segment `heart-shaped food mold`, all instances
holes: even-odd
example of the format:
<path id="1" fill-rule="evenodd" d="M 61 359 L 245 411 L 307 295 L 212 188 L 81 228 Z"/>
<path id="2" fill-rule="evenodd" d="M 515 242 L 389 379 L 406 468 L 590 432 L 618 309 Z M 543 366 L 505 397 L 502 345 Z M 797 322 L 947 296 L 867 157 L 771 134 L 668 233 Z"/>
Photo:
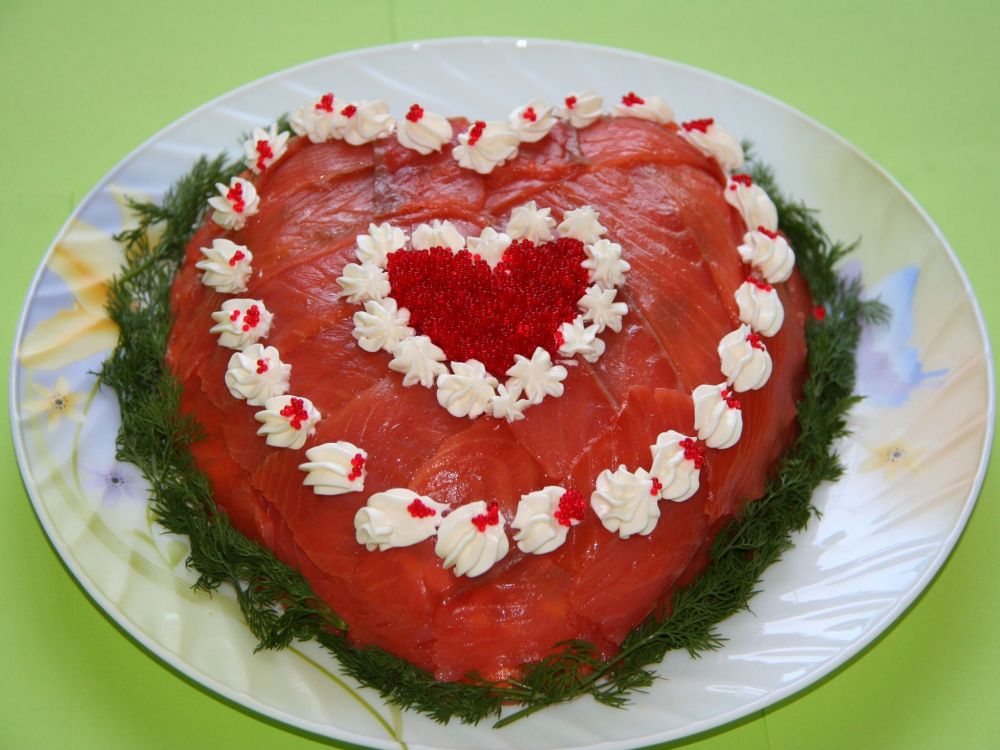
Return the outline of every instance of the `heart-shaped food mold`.
<path id="1" fill-rule="evenodd" d="M 195 233 L 174 285 L 168 362 L 183 384 L 182 410 L 200 420 L 206 436 L 190 448 L 234 526 L 304 574 L 320 597 L 347 623 L 353 643 L 377 645 L 447 679 L 509 679 L 568 639 L 589 640 L 603 656 L 615 652 L 627 632 L 705 567 L 715 531 L 762 491 L 766 476 L 797 433 L 795 404 L 805 371 L 804 323 L 813 306 L 769 198 L 744 174 L 739 144 L 708 118 L 677 125 L 663 100 L 629 93 L 608 114 L 596 93 L 576 92 L 557 108 L 535 101 L 516 109 L 507 121 L 448 120 L 416 104 L 396 120 L 383 102 L 341 102 L 329 93 L 292 113 L 293 133 L 257 129 L 246 144 L 247 172 L 218 187 L 207 222 Z"/>

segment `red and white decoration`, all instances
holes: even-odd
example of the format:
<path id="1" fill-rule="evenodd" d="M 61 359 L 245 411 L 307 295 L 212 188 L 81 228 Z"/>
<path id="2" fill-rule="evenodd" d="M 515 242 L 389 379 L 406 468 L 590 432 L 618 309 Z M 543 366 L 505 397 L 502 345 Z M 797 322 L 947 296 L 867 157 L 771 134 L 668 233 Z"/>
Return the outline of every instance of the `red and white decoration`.
<path id="1" fill-rule="evenodd" d="M 456 417 L 521 420 L 527 407 L 563 395 L 566 366 L 595 361 L 604 353 L 604 329 L 619 332 L 628 306 L 616 296 L 631 267 L 588 205 L 564 213 L 560 222 L 532 201 L 513 210 L 503 231 L 486 227 L 478 237 L 465 237 L 447 220 L 418 225 L 410 235 L 386 222 L 357 237 L 357 263 L 348 263 L 337 281 L 346 302 L 364 307 L 354 315 L 354 337 L 363 350 L 391 354 L 386 366 L 402 375 L 402 385 L 435 388 L 439 404 Z M 699 385 L 692 393 L 695 437 L 669 428 L 650 446 L 650 467 L 605 469 L 588 499 L 574 488 L 550 486 L 523 495 L 511 524 L 518 549 L 525 554 L 547 554 L 563 545 L 571 528 L 587 519 L 587 504 L 606 528 L 624 538 L 652 533 L 660 516 L 659 501 L 683 502 L 698 492 L 707 449 L 723 450 L 737 444 L 743 429 L 741 405 L 735 394 L 764 387 L 773 366 L 763 338 L 775 336 L 785 315 L 775 285 L 790 277 L 796 256 L 779 231 L 776 208 L 766 193 L 746 174 L 731 174 L 744 163 L 739 142 L 709 118 L 681 123 L 678 134 L 720 165 L 727 178 L 723 197 L 740 212 L 748 230 L 736 251 L 751 270 L 734 294 L 742 325 L 723 338 L 718 347 L 724 383 Z M 508 554 L 507 521 L 496 502 L 476 501 L 454 508 L 402 487 L 373 493 L 355 516 L 356 540 L 370 551 L 413 545 L 436 536 L 435 552 L 456 575 L 479 576 Z M 262 409 L 254 415 L 268 444 L 299 451 L 314 434 L 321 415 L 306 397 L 289 395 L 291 367 L 281 362 L 278 350 L 257 343 L 269 333 L 273 317 L 262 300 L 230 298 L 212 316 L 220 345 L 235 349 L 225 378 L 232 395 Z M 516 156 L 520 144 L 543 140 L 558 120 L 583 129 L 605 116 L 635 117 L 674 128 L 672 110 L 661 98 L 628 92 L 608 113 L 594 91 L 569 93 L 557 108 L 537 99 L 515 109 L 505 121 L 474 120 L 458 137 L 451 154 L 461 167 L 487 174 Z M 402 146 L 423 155 L 439 152 L 456 137 L 450 121 L 414 103 L 403 118 L 395 120 L 382 100 L 344 102 L 327 93 L 292 113 L 292 131 L 316 144 L 335 138 L 357 146 L 394 135 Z M 363 492 L 369 456 L 362 448 L 341 440 L 310 447 L 300 468 L 317 495 Z M 245 293 L 252 271 L 252 252 L 228 239 L 216 239 L 197 264 L 205 284 L 222 293 Z M 258 210 L 260 199 L 251 180 L 236 176 L 209 200 L 213 220 L 227 231 L 239 231 Z M 256 129 L 244 147 L 249 172 L 256 176 L 273 167 L 286 152 L 289 133 Z"/>
<path id="2" fill-rule="evenodd" d="M 503 232 L 488 227 L 477 237 L 463 237 L 448 220 L 416 226 L 411 240 L 403 229 L 386 224 L 369 227 L 369 234 L 357 236 L 356 263 L 347 264 L 339 281 L 342 297 L 365 308 L 354 315 L 354 337 L 364 351 L 390 353 L 389 368 L 403 374 L 403 386 L 435 387 L 438 403 L 456 418 L 475 418 L 485 414 L 512 422 L 524 418 L 524 410 L 550 397 L 561 397 L 568 372 L 563 363 L 578 354 L 592 363 L 602 354 L 605 345 L 598 337 L 607 327 L 618 333 L 628 305 L 616 299 L 617 287 L 623 284 L 630 265 L 621 258 L 621 246 L 601 236 L 607 231 L 589 205 L 565 212 L 559 226 L 548 208 L 539 208 L 533 201 L 513 209 Z"/>

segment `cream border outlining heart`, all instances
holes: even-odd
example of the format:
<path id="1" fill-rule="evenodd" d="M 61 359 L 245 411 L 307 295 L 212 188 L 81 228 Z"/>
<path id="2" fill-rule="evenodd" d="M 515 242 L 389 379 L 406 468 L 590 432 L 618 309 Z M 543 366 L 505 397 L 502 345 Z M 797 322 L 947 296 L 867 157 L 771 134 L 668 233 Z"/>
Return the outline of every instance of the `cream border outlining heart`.
<path id="1" fill-rule="evenodd" d="M 430 338 L 409 327 L 409 312 L 391 296 L 390 276 L 383 271 L 392 255 L 406 252 L 407 233 L 388 224 L 370 227 L 368 235 L 359 236 L 356 254 L 361 264 L 348 264 L 338 282 L 349 302 L 364 304 L 364 311 L 354 314 L 354 337 L 365 352 L 386 351 L 393 356 L 388 368 L 404 374 L 403 385 L 436 386 L 438 403 L 453 416 L 475 418 L 484 414 L 511 422 L 524 418 L 524 410 L 548 397 L 561 397 L 568 372 L 563 364 L 553 364 L 550 352 L 538 345 L 529 357 L 519 353 L 505 373 L 510 377 L 501 385 L 478 359 L 447 363 L 444 351 Z M 557 230 L 560 237 L 570 239 L 582 248 L 586 258 L 581 264 L 587 271 L 590 285 L 576 303 L 580 313 L 547 333 L 550 340 L 559 343 L 560 362 L 573 366 L 575 353 L 595 363 L 606 347 L 598 336 L 607 328 L 619 333 L 627 304 L 615 301 L 617 287 L 623 283 L 630 266 L 621 257 L 621 246 L 600 237 L 606 231 L 589 205 L 566 212 Z M 430 251 L 438 247 L 456 254 L 466 252 L 501 273 L 506 250 L 515 241 L 541 246 L 544 252 L 560 252 L 552 243 L 555 223 L 548 208 L 538 208 L 533 201 L 514 209 L 503 233 L 487 227 L 478 238 L 463 238 L 449 221 L 420 224 L 413 233 L 411 250 Z"/>

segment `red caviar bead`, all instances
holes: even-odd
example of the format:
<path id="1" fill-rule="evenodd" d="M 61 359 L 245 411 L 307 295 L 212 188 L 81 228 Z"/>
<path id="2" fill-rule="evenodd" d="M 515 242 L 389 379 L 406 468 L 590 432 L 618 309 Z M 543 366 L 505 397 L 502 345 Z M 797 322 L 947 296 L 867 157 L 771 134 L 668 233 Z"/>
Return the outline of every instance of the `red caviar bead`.
<path id="1" fill-rule="evenodd" d="M 331 93 L 325 93 L 314 106 L 316 110 L 332 113 L 333 109 L 334 95 Z"/>
<path id="2" fill-rule="evenodd" d="M 757 231 L 773 240 L 778 239 L 778 233 L 770 230 L 763 226 L 757 226 Z"/>
<path id="3" fill-rule="evenodd" d="M 302 423 L 309 420 L 309 415 L 305 408 L 303 398 L 292 397 L 287 405 L 280 410 L 280 415 L 288 418 L 291 426 L 297 430 L 302 428 Z"/>
<path id="4" fill-rule="evenodd" d="M 257 359 L 257 366 L 256 370 L 257 374 L 262 374 L 269 370 L 269 364 L 267 359 Z"/>
<path id="5" fill-rule="evenodd" d="M 530 106 L 526 108 L 522 114 L 522 118 L 531 122 L 537 122 L 537 116 L 535 110 Z"/>
<path id="6" fill-rule="evenodd" d="M 663 487 L 662 482 L 656 477 L 652 477 L 652 486 L 650 491 L 650 495 L 654 496 L 658 495 L 661 491 Z"/>
<path id="7" fill-rule="evenodd" d="M 735 397 L 732 390 L 726 388 L 721 391 L 721 397 L 726 403 L 729 408 L 735 409 L 739 409 L 741 405 L 739 401 Z"/>
<path id="8" fill-rule="evenodd" d="M 424 116 L 424 110 L 420 105 L 415 103 L 409 109 L 405 117 L 409 122 L 416 123 Z"/>
<path id="9" fill-rule="evenodd" d="M 714 118 L 705 118 L 701 119 L 697 119 L 682 123 L 683 129 L 688 132 L 695 131 L 695 130 L 706 134 L 708 128 L 714 124 Z"/>
<path id="10" fill-rule="evenodd" d="M 813 314 L 814 318 L 820 321 L 824 320 L 827 313 L 825 307 L 820 305 L 816 305 L 813 309 Z"/>
<path id="11" fill-rule="evenodd" d="M 732 182 L 745 187 L 749 187 L 753 185 L 751 175 L 743 174 L 734 174 L 729 178 Z M 729 189 L 736 189 L 736 185 L 731 185 Z"/>
<path id="12" fill-rule="evenodd" d="M 258 158 L 256 164 L 258 170 L 262 171 L 267 167 L 266 162 L 275 156 L 268 140 L 264 139 L 256 141 L 256 149 L 258 154 Z"/>
<path id="13" fill-rule="evenodd" d="M 245 323 L 244 330 L 255 327 L 260 323 L 260 311 L 258 306 L 254 304 L 247 309 L 244 319 Z"/>
<path id="14" fill-rule="evenodd" d="M 763 343 L 762 338 L 758 333 L 751 333 L 747 336 L 747 340 L 751 347 L 759 350 L 766 351 L 766 347 Z"/>
<path id="15" fill-rule="evenodd" d="M 585 519 L 586 503 L 581 493 L 574 489 L 568 489 L 560 498 L 557 509 L 554 513 L 554 517 L 560 525 L 567 526 L 571 526 L 573 520 L 580 521 Z"/>
<path id="16" fill-rule="evenodd" d="M 229 319 L 234 322 L 240 318 L 241 312 L 238 308 L 232 311 L 232 312 Z"/>
<path id="17" fill-rule="evenodd" d="M 480 532 L 485 532 L 487 526 L 499 525 L 499 507 L 497 502 L 491 502 L 487 507 L 487 512 L 473 517 L 471 521 Z"/>
<path id="18" fill-rule="evenodd" d="M 437 514 L 437 511 L 429 507 L 420 500 L 420 498 L 416 498 L 407 506 L 407 510 L 412 517 L 420 519 L 433 516 Z"/>
<path id="19" fill-rule="evenodd" d="M 353 117 L 357 110 L 357 106 L 353 104 L 349 104 L 341 110 L 341 114 L 346 117 L 349 118 Z"/>
<path id="20" fill-rule="evenodd" d="M 763 279 L 753 275 L 748 275 L 745 280 L 763 291 L 768 292 L 772 291 L 773 287 Z"/>
<path id="21" fill-rule="evenodd" d="M 692 461 L 697 469 L 701 469 L 705 461 L 705 449 L 701 446 L 693 438 L 686 438 L 678 443 L 684 450 L 684 459 Z"/>
<path id="22" fill-rule="evenodd" d="M 469 132 L 468 145 L 472 146 L 476 144 L 484 132 L 486 125 L 485 121 L 476 121 Z"/>
<path id="23" fill-rule="evenodd" d="M 237 250 L 228 262 L 230 266 L 234 267 L 238 262 L 246 257 L 244 253 L 240 250 Z"/>
<path id="24" fill-rule="evenodd" d="M 564 101 L 567 108 L 569 109 L 573 109 L 578 101 L 576 96 L 567 96 Z"/>
<path id="25" fill-rule="evenodd" d="M 629 91 L 626 95 L 622 97 L 622 104 L 628 107 L 645 104 L 645 100 L 633 92 Z"/>
<path id="26" fill-rule="evenodd" d="M 245 208 L 245 202 L 243 198 L 243 188 L 242 183 L 236 183 L 228 190 L 226 197 L 233 209 L 237 213 L 242 213 Z"/>
<path id="27" fill-rule="evenodd" d="M 366 459 L 361 453 L 357 453 L 351 460 L 352 469 L 348 476 L 349 481 L 353 481 L 362 475 L 366 463 Z"/>

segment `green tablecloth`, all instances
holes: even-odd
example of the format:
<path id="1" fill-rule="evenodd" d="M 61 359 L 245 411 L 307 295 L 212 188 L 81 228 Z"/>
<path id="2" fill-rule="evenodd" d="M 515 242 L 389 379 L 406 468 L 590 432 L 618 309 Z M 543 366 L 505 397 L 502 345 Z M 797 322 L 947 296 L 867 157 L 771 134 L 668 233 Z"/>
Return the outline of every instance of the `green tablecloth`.
<path id="1" fill-rule="evenodd" d="M 995 216 L 1000 147 L 996 124 L 1000 111 L 1000 7 L 995 0 L 949 3 L 795 3 L 618 1 L 612 8 L 599 3 L 510 0 L 495 3 L 378 1 L 301 3 L 293 12 L 276 3 L 30 2 L 7 0 L 0 4 L 0 111 L 8 124 L 1 145 L 0 223 L 4 236 L 0 350 L 10 352 L 18 313 L 33 274 L 54 235 L 83 196 L 118 160 L 162 127 L 211 98 L 265 74 L 333 52 L 402 40 L 463 35 L 556 37 L 630 48 L 715 71 L 777 97 L 835 129 L 896 176 L 937 222 L 971 277 L 989 325 L 1000 321 L 1000 280 L 995 272 L 997 246 L 983 217 Z M 255 718 L 199 689 L 143 653 L 86 599 L 46 542 L 20 482 L 8 431 L 0 431 L 0 458 L 6 497 L 0 508 L 0 561 L 7 572 L 0 621 L 0 748 L 306 748 L 323 743 Z M 698 750 L 824 748 L 1000 748 L 1000 577 L 993 571 L 998 482 L 996 470 L 988 478 L 969 527 L 943 572 L 907 615 L 862 656 L 804 694 L 737 724 L 681 744 Z"/>

